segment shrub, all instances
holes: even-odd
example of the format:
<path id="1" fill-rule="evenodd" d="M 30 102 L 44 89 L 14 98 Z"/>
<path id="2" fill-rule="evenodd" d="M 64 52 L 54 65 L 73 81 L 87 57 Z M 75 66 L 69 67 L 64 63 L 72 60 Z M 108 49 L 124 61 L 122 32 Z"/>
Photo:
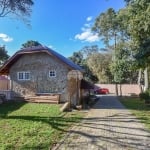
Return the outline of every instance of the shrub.
<path id="1" fill-rule="evenodd" d="M 139 94 L 140 99 L 145 101 L 145 103 L 150 103 L 150 95 L 148 91 L 146 91 L 144 92 Z"/>
<path id="2" fill-rule="evenodd" d="M 149 93 L 147 92 L 143 92 L 145 93 L 140 93 L 139 96 L 141 100 L 144 100 L 149 99 Z"/>

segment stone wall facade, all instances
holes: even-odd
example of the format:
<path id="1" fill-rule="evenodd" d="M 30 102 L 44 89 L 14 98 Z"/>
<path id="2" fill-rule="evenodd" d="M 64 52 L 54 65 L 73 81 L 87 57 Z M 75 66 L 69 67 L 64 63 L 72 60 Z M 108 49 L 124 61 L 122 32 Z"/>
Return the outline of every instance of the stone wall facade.
<path id="1" fill-rule="evenodd" d="M 61 61 L 54 57 L 49 55 L 43 52 L 41 53 L 25 54 L 18 59 L 15 63 L 10 69 L 11 89 L 17 96 L 33 96 L 38 93 L 57 93 L 61 94 L 60 100 L 62 101 L 66 101 L 67 99 L 67 75 L 68 71 L 70 71 L 68 66 Z M 18 72 L 30 72 L 30 80 L 18 80 L 17 75 Z M 56 71 L 56 77 L 50 77 L 49 75 L 49 71 L 52 70 Z"/>

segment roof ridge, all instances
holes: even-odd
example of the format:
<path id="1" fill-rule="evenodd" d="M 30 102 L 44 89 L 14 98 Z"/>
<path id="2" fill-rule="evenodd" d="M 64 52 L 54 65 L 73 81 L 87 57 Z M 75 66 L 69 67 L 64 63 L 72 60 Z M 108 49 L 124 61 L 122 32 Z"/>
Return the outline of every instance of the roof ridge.
<path id="1" fill-rule="evenodd" d="M 4 63 L 4 65 L 0 68 L 0 72 L 2 72 L 2 70 L 6 70 L 4 69 L 8 70 L 8 68 L 6 68 L 12 66 L 15 61 L 17 61 L 18 58 L 20 58 L 20 56 L 26 53 L 30 53 L 31 50 L 31 54 L 33 52 L 43 52 L 41 51 L 45 52 L 50 55 L 50 54 L 54 56 L 55 57 L 60 60 L 74 70 L 78 70 L 82 72 L 84 72 L 84 69 L 83 69 L 78 65 L 73 62 L 72 61 L 61 54 L 48 47 L 43 45 L 39 45 L 39 46 L 30 47 L 23 49 L 21 49 L 18 51 Z"/>

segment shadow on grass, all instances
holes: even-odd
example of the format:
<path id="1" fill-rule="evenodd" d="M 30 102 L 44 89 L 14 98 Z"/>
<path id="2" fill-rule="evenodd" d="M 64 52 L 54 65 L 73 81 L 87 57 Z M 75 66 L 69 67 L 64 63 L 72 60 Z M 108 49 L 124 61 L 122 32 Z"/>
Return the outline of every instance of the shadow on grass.
<path id="1" fill-rule="evenodd" d="M 22 134 L 22 138 L 24 138 L 23 136 L 28 137 L 29 137 L 29 142 L 25 141 L 25 143 L 22 143 L 21 147 L 21 149 L 47 149 L 49 146 L 54 145 L 55 145 L 57 141 L 63 134 L 67 132 L 69 127 L 73 124 L 75 124 L 79 122 L 82 118 L 75 113 L 57 113 L 53 115 L 48 113 L 42 114 L 44 113 L 38 113 L 32 114 L 32 110 L 29 114 L 20 113 L 16 114 L 9 114 L 12 112 L 20 108 L 27 103 L 18 102 L 14 103 L 15 102 L 11 103 L 6 103 L 2 105 L 0 105 L 0 119 L 5 121 L 9 124 L 10 124 L 10 130 L 7 131 L 8 133 L 10 132 L 17 131 L 21 133 L 19 134 Z M 33 144 L 30 140 L 31 139 L 35 136 L 37 137 L 38 134 L 47 134 L 48 138 L 47 139 L 49 140 L 44 140 L 38 141 Z M 0 149 L 2 148 L 1 146 L 4 146 L 4 149 L 17 149 L 21 143 L 18 142 L 18 147 L 16 148 L 14 142 L 10 142 L 8 143 L 4 141 L 4 142 L 3 145 L 0 145 Z M 21 125 L 25 124 L 24 125 L 25 128 L 27 123 L 27 127 L 26 130 L 30 129 L 28 130 L 30 131 L 21 132 L 24 128 L 21 127 L 19 130 L 17 130 L 19 126 L 17 126 L 18 124 Z M 52 131 L 53 135 L 49 134 L 49 132 L 51 129 Z M 35 132 L 31 132 L 34 131 L 33 126 L 37 129 Z M 34 124 L 32 125 L 31 126 L 30 128 L 30 124 Z M 17 137 L 19 135 L 16 135 L 16 139 Z M 42 127 L 43 129 L 39 129 Z M 44 129 L 44 126 L 45 127 L 47 128 Z M 12 128 L 12 131 L 9 131 L 11 130 Z M 48 132 L 48 133 L 45 132 L 49 131 Z M 15 135 L 16 134 L 12 135 L 15 136 Z M 6 145 L 4 145 L 5 142 Z M 41 133 L 44 132 L 46 133 Z M 0 142 L 1 144 L 1 140 Z"/>
<path id="2" fill-rule="evenodd" d="M 5 117 L 10 113 L 17 110 L 22 107 L 22 106 L 26 104 L 26 102 L 19 102 L 9 101 L 11 102 L 6 102 L 0 105 L 0 117 Z"/>
<path id="3" fill-rule="evenodd" d="M 5 116 L 0 118 L 11 119 L 22 120 L 31 121 L 31 123 L 34 122 L 40 122 L 45 123 L 49 125 L 53 128 L 57 130 L 65 131 L 64 128 L 66 126 L 69 124 L 74 123 L 79 123 L 77 122 L 83 118 L 75 117 L 66 117 L 62 116 L 58 117 L 48 117 L 32 116 Z"/>

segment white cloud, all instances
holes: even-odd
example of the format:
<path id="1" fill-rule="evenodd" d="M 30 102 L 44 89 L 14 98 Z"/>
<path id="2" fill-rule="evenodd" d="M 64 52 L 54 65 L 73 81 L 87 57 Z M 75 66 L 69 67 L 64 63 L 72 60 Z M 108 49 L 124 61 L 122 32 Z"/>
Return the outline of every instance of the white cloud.
<path id="1" fill-rule="evenodd" d="M 86 21 L 90 21 L 94 18 L 92 16 L 88 16 L 90 17 L 87 17 Z"/>
<path id="2" fill-rule="evenodd" d="M 13 38 L 8 36 L 7 34 L 1 33 L 0 34 L 0 39 L 4 41 L 5 42 L 9 42 L 13 41 Z"/>
<path id="3" fill-rule="evenodd" d="M 99 38 L 97 33 L 92 33 L 92 31 L 88 28 L 86 29 L 84 29 L 84 31 L 82 33 L 75 35 L 75 39 L 77 39 L 83 41 L 90 42 L 90 43 L 99 41 Z"/>
<path id="4" fill-rule="evenodd" d="M 88 17 L 87 19 L 88 23 L 85 23 L 83 27 L 81 29 L 82 32 L 78 34 L 76 34 L 74 38 L 77 40 L 86 41 L 86 42 L 90 42 L 90 43 L 99 41 L 100 39 L 97 33 L 95 33 L 91 31 L 92 23 L 93 22 L 89 22 L 92 20 L 92 17 Z"/>

